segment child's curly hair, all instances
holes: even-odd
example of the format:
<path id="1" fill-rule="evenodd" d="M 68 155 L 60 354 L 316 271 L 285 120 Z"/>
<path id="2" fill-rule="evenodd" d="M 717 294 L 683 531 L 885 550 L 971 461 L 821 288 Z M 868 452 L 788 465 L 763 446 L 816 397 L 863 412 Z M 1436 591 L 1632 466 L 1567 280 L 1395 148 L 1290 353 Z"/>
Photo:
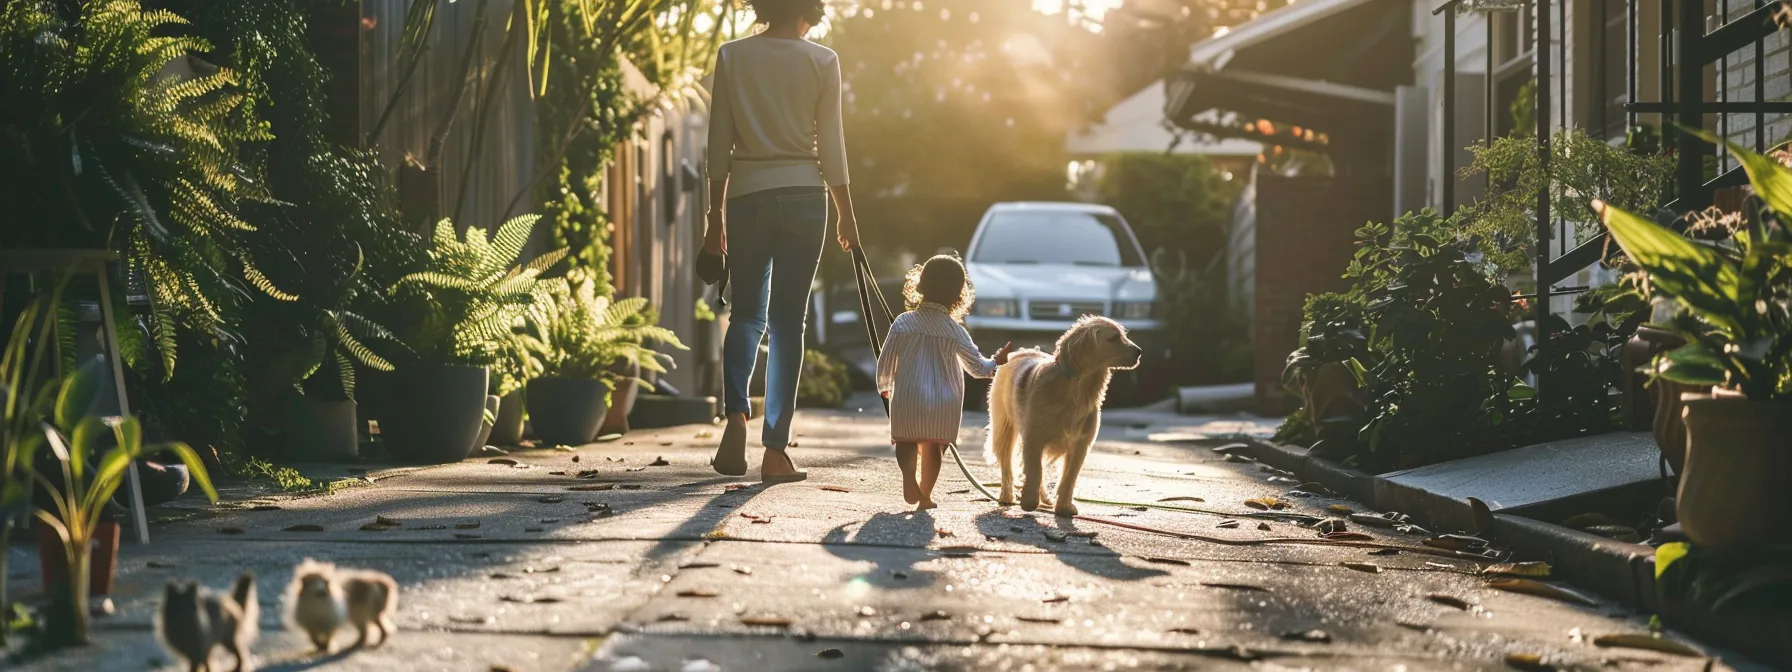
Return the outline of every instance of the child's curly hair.
<path id="1" fill-rule="evenodd" d="M 825 12 L 824 0 L 746 0 L 746 4 L 755 12 L 755 24 L 783 23 L 800 19 L 811 25 L 820 24 Z"/>
<path id="2" fill-rule="evenodd" d="M 975 299 L 975 293 L 963 265 L 958 258 L 948 255 L 937 255 L 923 263 L 915 266 L 907 273 L 902 293 L 908 310 L 915 310 L 923 303 L 931 303 L 943 306 L 954 319 L 961 320 L 967 315 Z"/>

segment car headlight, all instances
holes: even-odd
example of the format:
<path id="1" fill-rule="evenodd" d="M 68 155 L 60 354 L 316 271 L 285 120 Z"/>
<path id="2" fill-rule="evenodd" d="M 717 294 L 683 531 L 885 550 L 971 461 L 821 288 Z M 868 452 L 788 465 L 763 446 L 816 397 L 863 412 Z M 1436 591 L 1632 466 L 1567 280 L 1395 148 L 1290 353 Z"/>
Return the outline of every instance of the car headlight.
<path id="1" fill-rule="evenodd" d="M 1155 302 L 1120 302 L 1115 305 L 1115 318 L 1123 320 L 1139 320 L 1152 318 L 1155 313 Z"/>
<path id="2" fill-rule="evenodd" d="M 979 299 L 972 306 L 972 314 L 980 317 L 1001 318 L 1017 318 L 1020 314 L 1018 301 L 1011 299 Z"/>

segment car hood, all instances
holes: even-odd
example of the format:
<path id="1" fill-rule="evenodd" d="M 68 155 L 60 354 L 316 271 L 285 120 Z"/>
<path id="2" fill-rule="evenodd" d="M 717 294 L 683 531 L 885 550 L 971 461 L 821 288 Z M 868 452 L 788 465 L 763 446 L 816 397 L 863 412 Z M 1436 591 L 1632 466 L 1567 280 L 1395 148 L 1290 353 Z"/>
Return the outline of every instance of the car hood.
<path id="1" fill-rule="evenodd" d="M 1001 264 L 972 262 L 966 266 L 979 298 L 1026 299 L 1034 298 L 1106 300 L 1152 300 L 1156 298 L 1155 286 L 1149 271 L 1143 268 L 1105 267 L 1052 264 Z"/>

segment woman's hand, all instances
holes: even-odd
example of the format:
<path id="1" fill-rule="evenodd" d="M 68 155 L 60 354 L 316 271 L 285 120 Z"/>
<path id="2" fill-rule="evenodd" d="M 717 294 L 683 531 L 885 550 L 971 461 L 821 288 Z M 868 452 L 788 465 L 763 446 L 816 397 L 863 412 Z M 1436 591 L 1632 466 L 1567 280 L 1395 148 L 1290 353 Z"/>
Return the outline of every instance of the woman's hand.
<path id="1" fill-rule="evenodd" d="M 727 243 L 725 221 L 721 210 L 710 210 L 707 214 L 706 226 L 703 249 L 705 253 L 720 256 L 725 256 L 727 252 Z"/>
<path id="2" fill-rule="evenodd" d="M 996 353 L 992 359 L 999 366 L 1005 365 L 1008 362 L 1012 347 L 1012 343 L 1008 342 Z"/>
<path id="3" fill-rule="evenodd" d="M 839 216 L 837 234 L 838 242 L 844 251 L 850 252 L 859 247 L 860 241 L 856 218 L 850 215 Z"/>

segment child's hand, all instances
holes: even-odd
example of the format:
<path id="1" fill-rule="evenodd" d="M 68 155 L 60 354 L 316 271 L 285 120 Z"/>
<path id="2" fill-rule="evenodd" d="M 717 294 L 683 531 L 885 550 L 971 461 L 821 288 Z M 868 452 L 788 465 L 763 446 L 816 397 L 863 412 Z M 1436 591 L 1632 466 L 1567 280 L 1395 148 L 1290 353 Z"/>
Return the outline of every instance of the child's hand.
<path id="1" fill-rule="evenodd" d="M 993 359 L 998 366 L 1007 364 L 1012 347 L 1012 343 L 1008 342 L 994 355 Z"/>

